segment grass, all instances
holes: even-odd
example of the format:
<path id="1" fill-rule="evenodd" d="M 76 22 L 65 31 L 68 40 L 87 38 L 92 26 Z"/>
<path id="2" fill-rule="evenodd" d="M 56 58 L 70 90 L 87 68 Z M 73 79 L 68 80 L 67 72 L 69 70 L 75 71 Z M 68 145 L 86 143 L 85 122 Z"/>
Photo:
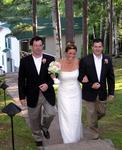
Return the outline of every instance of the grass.
<path id="1" fill-rule="evenodd" d="M 101 129 L 101 134 L 102 138 L 107 138 L 111 139 L 115 146 L 118 150 L 122 150 L 122 75 L 121 77 L 122 73 L 122 58 L 116 58 L 118 59 L 113 59 L 113 63 L 115 72 L 115 78 L 116 82 L 115 87 L 115 99 L 113 103 L 108 103 L 107 106 L 107 113 L 106 117 L 103 118 L 100 123 Z"/>
<path id="2" fill-rule="evenodd" d="M 114 103 L 112 104 L 107 104 L 107 113 L 106 118 L 105 116 L 103 120 L 101 120 L 100 124 L 101 128 L 102 138 L 107 138 L 111 139 L 114 144 L 117 148 L 118 150 L 122 150 L 122 131 L 121 133 L 122 129 L 122 107 L 121 109 L 122 104 L 121 97 L 122 97 L 122 93 L 119 92 L 121 91 L 117 91 L 116 94 L 116 98 Z"/>
<path id="3" fill-rule="evenodd" d="M 121 101 L 122 95 L 122 58 L 116 58 L 118 59 L 113 59 L 113 65 L 114 63 L 116 82 L 115 101 L 112 103 L 108 103 L 107 106 L 107 113 L 105 117 L 100 121 L 101 134 L 101 138 L 104 139 L 111 139 L 115 146 L 118 150 L 122 150 L 122 99 Z M 27 125 L 25 121 L 21 116 L 17 115 L 14 118 L 14 129 L 15 145 L 15 149 L 20 150 L 34 150 L 36 149 L 33 138 L 32 137 L 31 131 Z M 6 115 L 1 112 L 0 113 L 0 150 L 8 150 L 12 149 L 11 138 L 11 125 L 10 118 Z M 3 93 L 1 89 L 0 94 L 0 112 L 4 106 Z M 7 104 L 11 102 L 10 96 L 9 98 L 7 95 Z"/>
<path id="4" fill-rule="evenodd" d="M 20 150 L 35 150 L 36 148 L 35 143 L 34 145 L 34 140 L 33 140 L 30 128 L 28 127 L 25 121 L 25 119 L 18 114 L 17 115 L 13 117 L 14 134 L 15 149 Z M 1 112 L 0 113 L 0 150 L 8 150 L 12 149 L 12 145 L 11 128 L 11 119 L 8 115 L 4 114 Z M 2 110 L 3 106 L 4 108 L 4 103 L 2 102 L 0 102 L 0 110 Z M 7 103 L 8 103 L 12 102 L 9 98 L 8 96 L 7 98 Z M 1 100 L 1 96 L 0 98 Z"/>
<path id="5" fill-rule="evenodd" d="M 34 143 L 33 140 L 30 129 L 28 127 L 25 122 L 24 118 L 21 117 L 17 115 L 18 116 L 15 116 L 13 120 L 14 128 L 15 149 L 20 150 L 35 150 L 36 148 Z M 12 149 L 12 143 L 11 145 L 12 140 L 11 135 L 11 122 L 10 118 L 6 115 L 2 115 L 0 116 L 3 127 L 4 128 L 0 130 L 0 150 L 8 150 Z"/>
<path id="6" fill-rule="evenodd" d="M 14 137 L 15 149 L 20 150 L 35 150 L 36 148 L 34 141 L 32 137 L 32 134 L 30 129 L 27 125 L 24 118 L 17 114 L 17 115 L 13 117 L 14 134 Z M 11 118 L 7 115 L 3 113 L 2 114 L 2 110 L 5 106 L 4 96 L 3 91 L 4 90 L 0 89 L 0 150 L 8 150 L 12 149 L 12 145 L 11 128 Z M 9 96 L 6 96 L 6 105 L 10 103 L 11 102 L 13 102 Z"/>

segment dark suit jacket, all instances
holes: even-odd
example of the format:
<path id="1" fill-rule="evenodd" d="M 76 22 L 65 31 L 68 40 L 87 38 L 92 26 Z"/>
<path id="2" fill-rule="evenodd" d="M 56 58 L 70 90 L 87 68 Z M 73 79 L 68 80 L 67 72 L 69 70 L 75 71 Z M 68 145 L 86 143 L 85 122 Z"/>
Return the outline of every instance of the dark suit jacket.
<path id="1" fill-rule="evenodd" d="M 91 54 L 81 59 L 79 69 L 79 75 L 78 79 L 81 83 L 82 81 L 83 77 L 85 74 L 88 78 L 89 82 L 87 83 L 82 83 L 83 84 L 82 91 L 82 95 L 83 99 L 88 101 L 92 101 L 96 100 L 96 98 L 98 95 L 100 100 L 105 100 L 107 99 L 107 95 L 114 95 L 115 82 L 114 73 L 113 69 L 112 62 L 111 58 L 108 56 L 103 54 L 102 65 L 101 72 L 100 83 L 98 80 L 95 65 L 94 61 L 93 54 Z M 93 89 L 92 86 L 92 84 L 95 82 L 99 82 L 101 86 L 98 90 Z M 107 82 L 107 86 L 106 84 Z"/>
<path id="2" fill-rule="evenodd" d="M 44 92 L 43 93 L 43 94 L 48 102 L 52 105 L 55 105 L 55 94 L 53 86 L 53 81 L 48 73 L 48 67 L 51 61 L 54 61 L 54 57 L 53 57 L 49 55 L 43 54 L 43 56 L 42 60 L 46 59 L 46 62 L 41 61 L 43 62 L 42 63 L 40 72 L 39 76 L 38 74 L 34 62 L 32 55 L 27 56 L 21 59 L 20 64 L 18 78 L 18 84 L 19 96 L 20 100 L 25 99 L 26 97 L 27 101 L 27 105 L 30 107 L 35 107 L 37 104 L 38 99 L 39 95 L 39 90 L 40 90 L 38 86 L 41 84 L 46 83 L 48 84 L 48 90 Z"/>

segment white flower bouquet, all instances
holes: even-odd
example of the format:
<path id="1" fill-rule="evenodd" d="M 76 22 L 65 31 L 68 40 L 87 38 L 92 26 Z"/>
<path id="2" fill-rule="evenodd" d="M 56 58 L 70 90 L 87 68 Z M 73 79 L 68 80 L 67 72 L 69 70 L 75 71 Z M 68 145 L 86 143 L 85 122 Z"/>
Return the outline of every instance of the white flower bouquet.
<path id="1" fill-rule="evenodd" d="M 60 63 L 56 61 L 52 61 L 49 65 L 48 71 L 50 74 L 57 75 L 59 74 L 61 67 Z"/>
<path id="2" fill-rule="evenodd" d="M 60 63 L 56 61 L 52 61 L 49 65 L 48 71 L 50 75 L 51 74 L 53 77 L 54 83 L 57 84 L 59 83 L 58 75 L 59 75 L 61 68 L 61 64 Z"/>

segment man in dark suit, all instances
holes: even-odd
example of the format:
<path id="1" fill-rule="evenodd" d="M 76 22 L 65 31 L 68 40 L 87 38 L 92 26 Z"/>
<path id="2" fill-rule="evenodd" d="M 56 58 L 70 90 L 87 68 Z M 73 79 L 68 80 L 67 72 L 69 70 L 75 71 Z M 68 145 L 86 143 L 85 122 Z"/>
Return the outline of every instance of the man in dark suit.
<path id="1" fill-rule="evenodd" d="M 33 37 L 30 41 L 30 45 L 32 46 L 32 54 L 29 55 L 21 59 L 20 64 L 18 78 L 18 83 L 19 95 L 20 101 L 23 106 L 27 104 L 28 108 L 28 112 L 30 123 L 30 128 L 31 126 L 33 136 L 37 145 L 38 146 L 42 146 L 42 131 L 46 138 L 50 138 L 50 133 L 49 135 L 48 129 L 55 115 L 55 107 L 54 109 L 55 101 L 55 94 L 53 86 L 53 81 L 48 72 L 48 68 L 50 63 L 54 61 L 54 57 L 51 56 L 43 53 L 43 49 L 44 45 L 43 40 L 41 37 L 35 36 L 37 37 Z M 43 125 L 41 124 L 42 116 L 41 111 L 42 113 L 42 105 L 44 109 L 44 110 L 48 116 L 46 121 L 45 121 Z"/>
<path id="2" fill-rule="evenodd" d="M 93 41 L 93 45 L 92 50 L 93 48 L 93 53 L 81 59 L 79 67 L 79 75 L 78 79 L 82 84 L 82 96 L 85 101 L 86 105 L 87 113 L 87 119 L 89 128 L 92 132 L 94 136 L 93 139 L 97 139 L 99 136 L 98 124 L 98 120 L 104 116 L 105 115 L 106 107 L 106 102 L 107 98 L 112 99 L 113 99 L 114 95 L 115 81 L 113 68 L 112 63 L 112 61 L 110 57 L 104 54 L 103 53 L 103 41 L 100 39 L 94 39 Z M 85 74 L 85 78 L 83 78 L 84 76 Z M 106 84 L 107 82 L 107 86 Z"/>

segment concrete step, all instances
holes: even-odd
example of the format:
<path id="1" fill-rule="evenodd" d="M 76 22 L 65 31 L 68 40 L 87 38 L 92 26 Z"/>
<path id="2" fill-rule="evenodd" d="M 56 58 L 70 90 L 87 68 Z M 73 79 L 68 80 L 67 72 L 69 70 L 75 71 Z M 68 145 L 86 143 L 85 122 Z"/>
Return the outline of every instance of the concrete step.
<path id="1" fill-rule="evenodd" d="M 86 140 L 82 141 L 79 143 L 64 144 L 52 145 L 44 147 L 44 150 L 115 150 L 115 149 L 112 145 L 107 142 L 100 139 L 98 140 Z"/>

